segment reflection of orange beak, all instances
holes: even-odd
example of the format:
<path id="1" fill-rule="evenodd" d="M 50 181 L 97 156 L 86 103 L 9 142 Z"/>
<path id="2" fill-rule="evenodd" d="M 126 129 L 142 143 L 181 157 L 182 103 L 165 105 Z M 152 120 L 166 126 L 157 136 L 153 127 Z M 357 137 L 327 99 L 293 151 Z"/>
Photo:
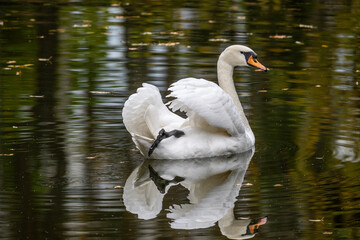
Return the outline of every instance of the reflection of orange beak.
<path id="1" fill-rule="evenodd" d="M 253 58 L 253 56 L 250 56 L 248 59 L 247 63 L 252 66 L 256 68 L 260 69 L 266 72 L 268 69 L 260 63 L 260 62 Z"/>
<path id="2" fill-rule="evenodd" d="M 259 219 L 257 223 L 253 224 L 248 226 L 251 234 L 254 234 L 255 233 L 255 229 L 256 230 L 262 225 L 266 224 L 267 220 L 267 217 L 266 217 Z M 262 66 L 261 63 L 260 65 Z"/>

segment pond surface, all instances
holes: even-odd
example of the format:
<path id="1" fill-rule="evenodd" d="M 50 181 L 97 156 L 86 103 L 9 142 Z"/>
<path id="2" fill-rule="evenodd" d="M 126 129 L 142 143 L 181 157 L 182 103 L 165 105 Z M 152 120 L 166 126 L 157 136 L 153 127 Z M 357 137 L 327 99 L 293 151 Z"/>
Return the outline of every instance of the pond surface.
<path id="1" fill-rule="evenodd" d="M 0 1 L 0 239 L 234 239 L 259 230 L 253 239 L 360 239 L 360 3 L 356 1 L 174 1 L 45 1 L 39 0 L 19 1 Z M 267 73 L 246 69 L 236 71 L 234 77 L 237 90 L 256 138 L 255 150 L 228 158 L 198 159 L 179 161 L 146 161 L 136 149 L 123 124 L 121 114 L 124 102 L 144 81 L 156 85 L 164 96 L 169 85 L 179 79 L 190 76 L 216 81 L 216 64 L 219 53 L 230 44 L 244 44 L 255 50 L 261 62 L 271 70 Z"/>

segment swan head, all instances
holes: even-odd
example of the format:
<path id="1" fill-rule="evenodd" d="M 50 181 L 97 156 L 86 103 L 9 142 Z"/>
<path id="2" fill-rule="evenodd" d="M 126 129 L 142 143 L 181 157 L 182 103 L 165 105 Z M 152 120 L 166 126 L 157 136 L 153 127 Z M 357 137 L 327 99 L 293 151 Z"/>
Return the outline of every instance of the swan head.
<path id="1" fill-rule="evenodd" d="M 242 66 L 250 66 L 265 71 L 269 70 L 257 60 L 257 55 L 253 50 L 248 47 L 241 45 L 234 45 L 227 47 L 221 54 L 218 61 L 223 61 L 233 67 Z"/>

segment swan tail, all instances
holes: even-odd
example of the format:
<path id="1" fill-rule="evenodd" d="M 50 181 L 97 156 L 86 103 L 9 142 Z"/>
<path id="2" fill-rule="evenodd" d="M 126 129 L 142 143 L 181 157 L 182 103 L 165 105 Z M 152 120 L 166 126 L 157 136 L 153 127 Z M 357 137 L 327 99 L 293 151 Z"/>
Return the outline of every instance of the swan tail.
<path id="1" fill-rule="evenodd" d="M 157 121 L 158 114 L 154 110 L 163 108 L 161 106 L 165 107 L 158 89 L 154 86 L 149 84 L 144 83 L 137 91 L 136 93 L 131 95 L 127 101 L 125 102 L 124 107 L 122 112 L 123 122 L 128 132 L 135 138 L 138 136 L 141 136 L 150 139 L 154 139 L 155 129 L 156 128 L 155 124 Z"/>
<path id="2" fill-rule="evenodd" d="M 152 85 L 144 83 L 142 87 L 138 88 L 137 92 L 131 95 L 127 101 L 125 102 L 122 114 L 123 118 L 123 122 L 127 130 L 131 134 L 133 142 L 134 142 L 143 155 L 147 156 L 150 147 L 157 137 L 160 129 L 171 130 L 181 125 L 184 121 L 184 119 L 173 113 L 164 105 L 158 88 Z"/>

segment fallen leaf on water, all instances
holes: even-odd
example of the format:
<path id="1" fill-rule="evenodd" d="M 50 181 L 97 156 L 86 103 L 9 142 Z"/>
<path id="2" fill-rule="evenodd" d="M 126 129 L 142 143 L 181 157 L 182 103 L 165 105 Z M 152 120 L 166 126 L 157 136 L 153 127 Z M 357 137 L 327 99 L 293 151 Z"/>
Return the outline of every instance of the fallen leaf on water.
<path id="1" fill-rule="evenodd" d="M 322 85 L 317 85 L 314 87 L 320 88 L 321 86 Z"/>
<path id="2" fill-rule="evenodd" d="M 280 35 L 276 34 L 276 35 L 269 36 L 269 38 L 278 39 L 292 38 L 292 36 L 284 35 Z"/>
<path id="3" fill-rule="evenodd" d="M 90 91 L 91 94 L 112 94 L 112 92 L 104 91 Z"/>
<path id="4" fill-rule="evenodd" d="M 250 183 L 245 183 L 247 184 L 235 184 L 238 186 L 252 186 L 254 184 Z"/>
<path id="5" fill-rule="evenodd" d="M 277 187 L 281 187 L 285 185 L 280 184 L 276 184 L 272 186 Z"/>
<path id="6" fill-rule="evenodd" d="M 304 45 L 304 43 L 299 41 L 295 41 L 295 44 L 302 45 Z"/>
<path id="7" fill-rule="evenodd" d="M 300 29 L 301 28 L 314 29 L 318 28 L 316 26 L 304 24 L 299 24 Z"/>
<path id="8" fill-rule="evenodd" d="M 329 46 L 327 45 L 321 45 L 321 47 L 326 48 Z"/>
<path id="9" fill-rule="evenodd" d="M 91 27 L 91 24 L 75 24 L 74 23 L 73 28 L 86 28 Z"/>
<path id="10" fill-rule="evenodd" d="M 264 93 L 268 92 L 268 90 L 258 90 L 258 93 Z"/>
<path id="11" fill-rule="evenodd" d="M 86 159 L 95 159 L 97 157 L 95 156 L 90 156 L 86 157 Z"/>
<path id="12" fill-rule="evenodd" d="M 245 20 L 246 18 L 246 16 L 238 16 L 237 19 L 241 20 Z"/>
<path id="13" fill-rule="evenodd" d="M 15 154 L 0 154 L 0 156 L 13 156 Z"/>
<path id="14" fill-rule="evenodd" d="M 7 61 L 6 64 L 15 64 L 17 62 L 14 60 L 9 60 L 11 61 Z"/>
<path id="15" fill-rule="evenodd" d="M 150 44 L 146 43 L 133 43 L 130 45 L 135 46 L 147 46 Z"/>
<path id="16" fill-rule="evenodd" d="M 44 95 L 29 95 L 30 98 L 44 98 Z"/>
<path id="17" fill-rule="evenodd" d="M 333 234 L 333 232 L 323 232 L 324 235 L 329 235 Z"/>
<path id="18" fill-rule="evenodd" d="M 51 62 L 50 60 L 52 59 L 52 56 L 48 57 L 50 58 L 38 58 L 38 61 Z"/>
<path id="19" fill-rule="evenodd" d="M 289 88 L 284 88 L 281 90 L 285 91 L 289 90 Z"/>
<path id="20" fill-rule="evenodd" d="M 156 45 L 161 46 L 174 46 L 180 44 L 180 42 L 170 42 L 168 43 L 159 43 Z"/>
<path id="21" fill-rule="evenodd" d="M 228 39 L 220 38 L 213 38 L 208 40 L 211 42 L 228 42 L 229 40 Z"/>
<path id="22" fill-rule="evenodd" d="M 322 222 L 324 219 L 324 217 L 320 219 L 309 219 L 310 222 Z"/>

